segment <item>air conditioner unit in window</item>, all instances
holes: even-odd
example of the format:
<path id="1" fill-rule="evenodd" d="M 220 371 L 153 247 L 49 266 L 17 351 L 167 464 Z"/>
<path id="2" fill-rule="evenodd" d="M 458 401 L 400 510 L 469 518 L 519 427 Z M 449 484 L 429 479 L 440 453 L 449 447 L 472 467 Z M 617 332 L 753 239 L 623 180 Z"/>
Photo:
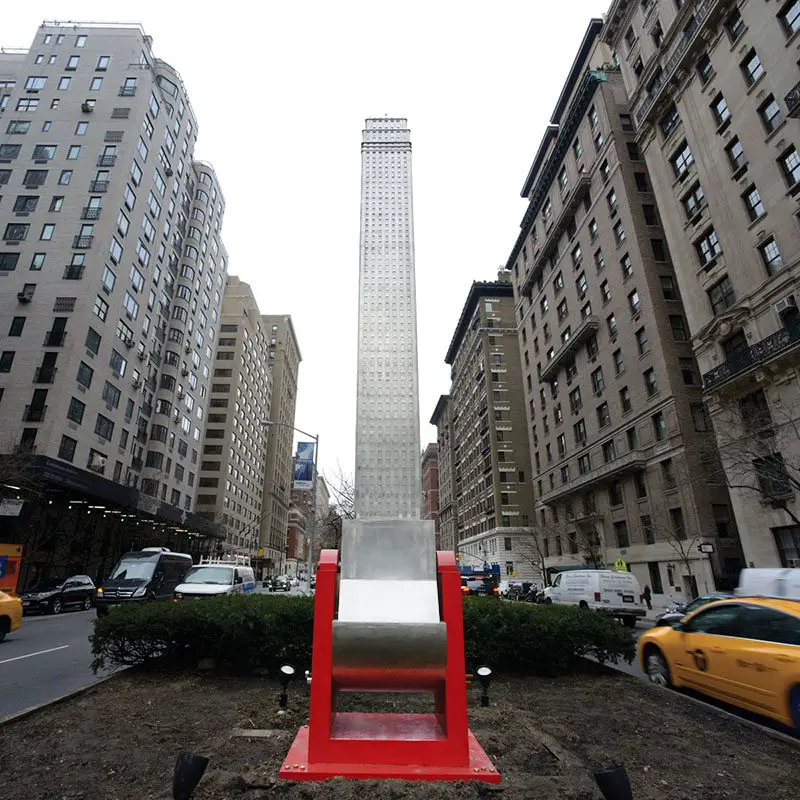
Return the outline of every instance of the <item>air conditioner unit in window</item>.
<path id="1" fill-rule="evenodd" d="M 173 171 L 171 167 L 166 167 L 165 170 L 165 175 L 168 177 L 172 177 L 173 173 Z"/>
<path id="2" fill-rule="evenodd" d="M 143 351 L 138 351 L 137 356 L 138 360 L 143 361 L 144 361 L 146 357 L 146 353 Z"/>
<path id="3" fill-rule="evenodd" d="M 137 378 L 137 379 L 132 380 L 132 384 L 133 388 L 140 389 L 143 383 L 141 378 Z"/>
<path id="4" fill-rule="evenodd" d="M 86 113 L 90 113 L 93 111 L 94 107 L 91 103 L 85 102 L 81 104 L 81 108 L 82 112 Z"/>
<path id="5" fill-rule="evenodd" d="M 777 302 L 774 306 L 776 313 L 780 315 L 789 311 L 797 309 L 797 303 L 794 295 L 788 295 Z"/>
<path id="6" fill-rule="evenodd" d="M 189 372 L 187 368 L 186 370 L 185 368 L 181 370 L 181 375 L 184 377 L 188 376 Z"/>
<path id="7" fill-rule="evenodd" d="M 32 294 L 22 291 L 17 293 L 17 298 L 19 302 L 24 303 L 29 303 L 32 299 Z"/>
<path id="8" fill-rule="evenodd" d="M 185 397 L 185 393 L 183 390 L 179 390 L 177 393 L 177 397 L 178 399 L 182 399 Z"/>
<path id="9" fill-rule="evenodd" d="M 190 354 L 192 349 L 191 347 L 192 346 L 187 344 L 185 347 L 185 352 L 186 354 Z"/>
<path id="10" fill-rule="evenodd" d="M 123 342 L 126 348 L 131 349 L 134 344 L 134 340 L 131 338 L 127 338 L 123 340 Z"/>

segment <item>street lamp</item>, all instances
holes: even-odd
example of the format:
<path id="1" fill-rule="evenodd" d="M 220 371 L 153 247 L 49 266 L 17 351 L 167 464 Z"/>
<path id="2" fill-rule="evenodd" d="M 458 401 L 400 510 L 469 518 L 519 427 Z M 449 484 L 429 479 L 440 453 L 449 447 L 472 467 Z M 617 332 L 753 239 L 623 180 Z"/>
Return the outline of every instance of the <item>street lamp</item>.
<path id="1" fill-rule="evenodd" d="M 312 480 L 311 499 L 310 531 L 308 536 L 309 544 L 309 551 L 307 557 L 307 580 L 310 587 L 311 571 L 313 560 L 313 544 L 315 524 L 316 508 L 317 474 L 319 443 L 319 435 L 314 435 L 286 423 L 271 421 L 273 420 L 265 419 L 261 423 L 266 427 L 270 427 L 275 426 L 288 428 L 304 436 L 311 438 L 315 442 Z"/>

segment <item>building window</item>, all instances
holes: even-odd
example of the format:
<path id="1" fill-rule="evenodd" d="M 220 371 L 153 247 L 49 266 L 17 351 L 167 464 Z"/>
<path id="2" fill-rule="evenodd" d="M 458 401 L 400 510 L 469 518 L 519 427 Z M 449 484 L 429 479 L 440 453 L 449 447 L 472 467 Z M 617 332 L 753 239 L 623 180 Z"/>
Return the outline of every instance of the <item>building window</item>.
<path id="1" fill-rule="evenodd" d="M 586 442 L 586 432 L 585 423 L 583 418 L 573 425 L 573 430 L 575 442 L 576 446 L 580 446 Z"/>
<path id="2" fill-rule="evenodd" d="M 711 228 L 704 233 L 700 239 L 695 242 L 695 247 L 700 263 L 703 268 L 707 269 L 714 265 L 718 256 L 722 253 L 721 248 L 715 229 Z"/>
<path id="3" fill-rule="evenodd" d="M 62 435 L 58 453 L 58 457 L 71 463 L 73 462 L 77 445 L 77 441 L 69 436 Z"/>
<path id="4" fill-rule="evenodd" d="M 610 411 L 608 403 L 605 402 L 597 407 L 597 416 L 599 428 L 603 428 L 611 423 Z"/>
<path id="5" fill-rule="evenodd" d="M 666 420 L 663 412 L 659 411 L 651 417 L 652 424 L 655 438 L 658 441 L 663 441 L 666 435 Z"/>
<path id="6" fill-rule="evenodd" d="M 692 187 L 687 194 L 683 196 L 681 200 L 687 219 L 691 220 L 700 210 L 705 204 L 704 192 L 699 182 L 697 182 Z"/>
<path id="7" fill-rule="evenodd" d="M 643 378 L 648 397 L 654 396 L 658 391 L 657 381 L 654 370 L 653 368 L 650 368 L 643 373 Z"/>
<path id="8" fill-rule="evenodd" d="M 609 179 L 610 173 L 610 167 L 606 158 L 600 165 L 600 172 L 603 178 L 604 183 Z"/>
<path id="9" fill-rule="evenodd" d="M 640 522 L 644 540 L 646 544 L 654 544 L 655 542 L 654 529 L 652 519 L 648 514 L 644 516 L 640 517 Z M 653 591 L 656 593 L 660 593 L 660 588 L 658 592 L 655 587 L 655 582 L 650 576 L 653 583 Z M 660 586 L 660 579 L 659 581 L 659 588 Z"/>
<path id="10" fill-rule="evenodd" d="M 636 426 L 626 429 L 626 437 L 628 449 L 629 451 L 633 451 L 637 449 L 638 445 L 638 439 Z"/>
<path id="11" fill-rule="evenodd" d="M 630 541 L 627 528 L 627 523 L 624 521 L 618 521 L 614 523 L 614 528 L 616 543 L 619 548 L 626 548 L 630 546 Z"/>
<path id="12" fill-rule="evenodd" d="M 636 331 L 635 336 L 638 350 L 640 355 L 643 355 L 649 352 L 649 344 L 645 326 Z"/>
<path id="13" fill-rule="evenodd" d="M 107 70 L 110 60 L 110 56 L 100 56 L 95 69 L 98 71 L 103 71 Z"/>
<path id="14" fill-rule="evenodd" d="M 615 316 L 613 313 L 607 317 L 607 326 L 611 340 L 615 342 L 618 332 L 618 330 Z"/>
<path id="15" fill-rule="evenodd" d="M 783 153 L 779 159 L 780 166 L 789 187 L 793 187 L 800 179 L 800 155 L 795 147 L 793 146 Z"/>
<path id="16" fill-rule="evenodd" d="M 681 177 L 686 174 L 693 163 L 693 154 L 688 144 L 685 139 L 671 158 L 671 163 L 676 177 Z"/>
<path id="17" fill-rule="evenodd" d="M 764 75 L 764 70 L 759 57 L 754 49 L 752 48 L 740 65 L 742 71 L 746 82 L 749 87 L 753 85 Z"/>
<path id="18" fill-rule="evenodd" d="M 695 432 L 708 432 L 709 427 L 707 414 L 704 405 L 701 403 L 692 403 L 690 406 L 690 410 L 693 422 L 693 425 Z"/>
<path id="19" fill-rule="evenodd" d="M 86 388 L 90 388 L 93 375 L 93 369 L 83 362 L 81 362 L 78 369 L 76 379 L 78 383 Z"/>
<path id="20" fill-rule="evenodd" d="M 693 358 L 689 357 L 690 358 L 679 358 L 679 366 L 684 384 L 690 386 L 694 386 L 699 383 L 697 374 L 697 370 L 695 362 Z"/>
<path id="21" fill-rule="evenodd" d="M 764 264 L 769 274 L 774 275 L 783 268 L 780 252 L 774 237 L 770 237 L 764 242 L 758 248 Z"/>
<path id="22" fill-rule="evenodd" d="M 110 419 L 100 414 L 98 414 L 94 431 L 97 435 L 106 440 L 110 440 L 113 436 L 114 424 Z"/>
<path id="23" fill-rule="evenodd" d="M 737 7 L 725 20 L 724 26 L 732 42 L 734 42 L 738 40 L 745 28 L 745 24 Z"/>
<path id="24" fill-rule="evenodd" d="M 579 138 L 576 138 L 573 143 L 573 152 L 576 160 L 580 159 L 582 155 L 582 147 Z"/>
<path id="25" fill-rule="evenodd" d="M 670 315 L 669 320 L 673 338 L 676 341 L 687 341 L 688 338 L 684 318 L 680 315 Z"/>
<path id="26" fill-rule="evenodd" d="M 79 62 L 80 57 L 75 55 L 69 56 L 67 64 L 65 68 L 67 70 L 73 71 L 77 69 Z"/>
<path id="27" fill-rule="evenodd" d="M 126 371 L 127 363 L 126 359 L 116 350 L 113 350 L 110 358 L 109 365 L 114 375 L 118 377 L 124 377 Z"/>
<path id="28" fill-rule="evenodd" d="M 800 526 L 794 525 L 777 527 L 771 529 L 774 537 L 782 566 L 786 568 L 797 565 L 800 561 Z"/>
<path id="29" fill-rule="evenodd" d="M 614 374 L 619 377 L 625 370 L 625 362 L 622 356 L 622 350 L 616 349 L 611 356 L 614 361 Z"/>
<path id="30" fill-rule="evenodd" d="M 758 190 L 755 185 L 751 185 L 741 196 L 745 206 L 749 219 L 753 222 L 765 214 L 765 209 Z"/>
<path id="31" fill-rule="evenodd" d="M 612 507 L 621 506 L 624 502 L 624 497 L 622 487 L 620 481 L 612 481 L 608 487 L 609 505 Z"/>
<path id="32" fill-rule="evenodd" d="M 596 268 L 596 272 L 599 273 L 603 271 L 605 266 L 603 253 L 601 249 L 598 249 L 594 255 L 594 260 Z"/>
<path id="33" fill-rule="evenodd" d="M 710 105 L 711 111 L 718 126 L 728 122 L 732 118 L 726 102 L 722 94 L 718 93 Z"/>
<path id="34" fill-rule="evenodd" d="M 609 463 L 616 459 L 614 440 L 612 439 L 604 443 L 603 444 L 601 449 L 604 463 Z"/>
<path id="35" fill-rule="evenodd" d="M 712 308 L 715 314 L 721 313 L 734 305 L 735 299 L 733 288 L 728 276 L 725 276 L 707 292 Z"/>
<path id="36" fill-rule="evenodd" d="M 629 142 L 625 144 L 627 144 L 628 156 L 631 161 L 641 161 L 641 154 L 637 144 L 633 142 Z"/>
<path id="37" fill-rule="evenodd" d="M 40 236 L 40 240 L 47 241 L 52 240 L 54 234 L 55 228 L 55 224 L 44 224 L 41 231 Z"/>
<path id="38" fill-rule="evenodd" d="M 600 284 L 601 296 L 604 304 L 610 301 L 611 295 L 610 285 L 608 280 L 605 280 Z"/>
<path id="39" fill-rule="evenodd" d="M 639 471 L 634 474 L 634 482 L 636 495 L 637 499 L 642 499 L 648 497 L 648 490 L 644 471 Z"/>
<path id="40" fill-rule="evenodd" d="M 625 241 L 626 237 L 623 225 L 621 220 L 618 220 L 616 224 L 613 227 L 614 236 L 617 246 L 619 246 Z"/>
<path id="41" fill-rule="evenodd" d="M 707 83 L 713 76 L 715 74 L 713 66 L 707 51 L 699 58 L 696 68 L 703 84 Z"/>
<path id="42" fill-rule="evenodd" d="M 800 30 L 800 0 L 788 0 L 777 15 L 788 38 L 790 37 L 798 30 Z"/>
<path id="43" fill-rule="evenodd" d="M 758 111 L 766 132 L 769 134 L 775 131 L 782 122 L 782 116 L 780 106 L 771 94 L 759 107 Z"/>
<path id="44" fill-rule="evenodd" d="M 784 497 L 792 493 L 791 479 L 788 474 L 782 455 L 778 452 L 762 458 L 753 459 L 753 463 L 760 491 L 768 498 L 777 498 Z"/>

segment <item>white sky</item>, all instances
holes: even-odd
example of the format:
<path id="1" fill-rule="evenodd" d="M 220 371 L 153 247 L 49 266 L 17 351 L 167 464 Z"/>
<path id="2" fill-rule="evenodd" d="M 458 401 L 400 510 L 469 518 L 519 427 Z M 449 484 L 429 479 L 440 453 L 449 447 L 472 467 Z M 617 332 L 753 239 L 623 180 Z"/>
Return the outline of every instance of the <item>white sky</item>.
<path id="1" fill-rule="evenodd" d="M 125 5 L 106 2 L 37 2 L 18 3 L 3 15 L 0 45 L 28 47 L 43 20 L 138 21 L 154 39 L 153 52 L 181 73 L 200 125 L 196 157 L 214 164 L 228 204 L 222 234 L 229 253 L 229 271 L 252 285 L 262 313 L 291 313 L 303 355 L 295 425 L 320 437 L 322 472 L 353 471 L 355 436 L 357 298 L 361 129 L 365 116 L 407 116 L 412 131 L 420 381 L 421 447 L 436 437 L 428 422 L 439 395 L 449 390 L 449 370 L 443 360 L 472 280 L 493 280 L 515 242 L 525 204 L 518 194 L 589 20 L 605 11 L 606 0 L 521 1 L 379 0 L 190 3 L 143 0 Z"/>

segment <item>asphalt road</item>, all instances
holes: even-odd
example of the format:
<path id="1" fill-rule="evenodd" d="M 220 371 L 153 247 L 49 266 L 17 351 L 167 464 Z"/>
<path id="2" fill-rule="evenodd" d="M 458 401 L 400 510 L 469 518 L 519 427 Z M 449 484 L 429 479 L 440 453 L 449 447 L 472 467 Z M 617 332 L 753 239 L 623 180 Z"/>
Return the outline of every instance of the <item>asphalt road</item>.
<path id="1" fill-rule="evenodd" d="M 90 670 L 91 656 L 88 638 L 93 629 L 96 613 L 93 609 L 89 611 L 65 611 L 57 616 L 25 616 L 21 628 L 8 636 L 0 646 L 0 720 L 31 707 L 54 699 L 63 694 L 81 688 L 98 680 L 103 674 L 94 675 Z"/>

